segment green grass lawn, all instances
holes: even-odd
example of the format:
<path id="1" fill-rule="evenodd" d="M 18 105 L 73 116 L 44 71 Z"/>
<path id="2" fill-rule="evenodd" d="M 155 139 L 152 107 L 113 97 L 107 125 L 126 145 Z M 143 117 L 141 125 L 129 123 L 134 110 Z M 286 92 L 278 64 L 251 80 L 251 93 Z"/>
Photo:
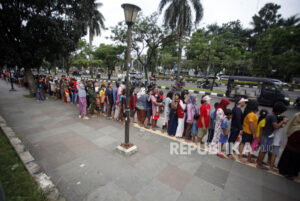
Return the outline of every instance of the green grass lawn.
<path id="1" fill-rule="evenodd" d="M 48 200 L 43 196 L 41 188 L 39 189 L 35 181 L 27 171 L 10 144 L 4 133 L 0 129 L 0 179 L 2 183 L 6 197 L 7 201 L 44 201 Z M 16 169 L 12 169 L 13 166 Z"/>
<path id="2" fill-rule="evenodd" d="M 208 89 L 197 88 L 191 87 L 183 87 L 184 89 L 191 90 L 199 91 L 212 92 L 221 94 L 225 94 L 225 92 L 223 91 L 215 90 L 211 91 Z M 166 85 L 158 84 L 158 86 L 163 86 L 171 88 L 171 86 L 170 85 Z"/>

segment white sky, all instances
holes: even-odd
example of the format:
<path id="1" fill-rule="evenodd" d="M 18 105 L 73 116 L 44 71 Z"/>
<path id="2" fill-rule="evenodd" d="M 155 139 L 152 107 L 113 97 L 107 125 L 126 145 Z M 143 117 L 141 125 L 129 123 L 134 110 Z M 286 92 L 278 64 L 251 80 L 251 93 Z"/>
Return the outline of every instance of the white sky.
<path id="1" fill-rule="evenodd" d="M 296 14 L 300 13 L 300 0 L 201 0 L 202 5 L 204 10 L 204 14 L 202 20 L 198 26 L 199 27 L 207 26 L 209 24 L 216 23 L 220 25 L 227 22 L 232 21 L 239 19 L 244 27 L 250 27 L 250 23 L 252 20 L 252 16 L 257 13 L 266 3 L 272 2 L 281 5 L 279 12 L 285 18 L 289 17 Z M 98 0 L 98 2 L 102 2 L 103 6 L 98 10 L 104 15 L 105 19 L 105 26 L 109 28 L 116 25 L 120 21 L 124 20 L 124 12 L 122 8 L 121 9 L 121 4 L 126 3 L 131 3 L 136 5 L 140 7 L 144 15 L 149 15 L 154 12 L 158 11 L 158 7 L 160 0 Z M 97 46 L 101 43 L 114 43 L 105 37 L 110 37 L 110 30 L 102 31 L 101 36 L 95 36 L 93 43 L 93 45 Z M 163 13 L 160 18 L 160 23 L 163 18 Z M 87 41 L 88 37 L 85 37 Z"/>

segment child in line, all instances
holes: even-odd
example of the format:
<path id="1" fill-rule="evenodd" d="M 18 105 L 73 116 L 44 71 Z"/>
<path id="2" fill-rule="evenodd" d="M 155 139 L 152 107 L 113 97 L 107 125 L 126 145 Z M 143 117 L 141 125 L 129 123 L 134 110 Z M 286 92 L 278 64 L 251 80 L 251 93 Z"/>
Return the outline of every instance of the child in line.
<path id="1" fill-rule="evenodd" d="M 66 103 L 70 104 L 71 102 L 70 94 L 70 90 L 69 86 L 66 86 L 64 93 L 66 94 L 64 94 L 66 98 L 65 99 L 65 103 Z"/>
<path id="2" fill-rule="evenodd" d="M 231 125 L 232 114 L 232 110 L 228 109 L 226 109 L 225 114 L 226 117 L 223 120 L 221 126 L 222 129 L 221 132 L 220 140 L 219 141 L 221 145 L 221 152 L 223 152 L 223 144 L 227 143 L 228 138 L 230 133 Z"/>
<path id="3" fill-rule="evenodd" d="M 199 135 L 198 134 L 198 121 L 200 116 L 199 114 L 195 114 L 194 116 L 194 120 L 192 124 L 191 134 L 192 136 L 192 142 L 195 142 L 195 136 Z"/>
<path id="4" fill-rule="evenodd" d="M 256 137 L 251 144 L 251 150 L 253 151 L 257 151 L 259 148 L 260 138 L 262 134 L 263 130 L 265 126 L 266 121 L 265 119 L 268 114 L 268 111 L 265 109 L 261 109 L 259 113 L 258 126 L 257 125 Z M 251 158 L 254 157 L 253 154 L 251 154 Z"/>
<path id="5" fill-rule="evenodd" d="M 163 101 L 163 91 L 160 91 L 159 93 L 155 95 L 157 99 L 156 103 L 157 102 L 158 103 L 162 103 Z M 161 107 L 156 107 L 157 110 L 156 113 L 164 111 L 163 110 L 163 106 L 159 106 Z"/>
<path id="6" fill-rule="evenodd" d="M 96 95 L 96 107 L 97 115 L 98 119 L 100 116 L 101 108 L 101 104 L 100 95 L 98 92 Z"/>
<path id="7" fill-rule="evenodd" d="M 277 169 L 274 168 L 274 165 L 276 158 L 279 154 L 279 150 L 281 145 L 283 132 L 284 132 L 283 129 L 286 125 L 288 121 L 287 119 L 286 119 L 279 129 L 278 129 L 273 132 L 274 136 L 272 145 L 269 153 L 268 154 L 268 160 L 270 164 L 270 170 L 274 172 L 278 172 Z M 278 120 L 277 123 L 281 122 L 285 117 L 284 116 L 280 116 L 276 119 Z"/>
<path id="8" fill-rule="evenodd" d="M 104 113 L 105 111 L 104 103 L 105 101 L 105 85 L 102 84 L 101 87 L 100 94 L 101 108 L 101 113 Z"/>

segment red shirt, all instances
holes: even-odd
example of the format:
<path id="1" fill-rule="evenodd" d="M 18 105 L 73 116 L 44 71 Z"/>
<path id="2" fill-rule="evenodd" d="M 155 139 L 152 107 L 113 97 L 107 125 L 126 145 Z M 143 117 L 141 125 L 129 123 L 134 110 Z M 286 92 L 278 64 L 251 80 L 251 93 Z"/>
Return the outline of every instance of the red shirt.
<path id="1" fill-rule="evenodd" d="M 134 109 L 136 108 L 136 97 L 137 96 L 134 95 L 130 96 L 130 105 L 129 103 L 130 109 Z M 133 101 L 132 99 L 133 96 Z M 133 104 L 133 108 L 132 107 Z"/>
<path id="2" fill-rule="evenodd" d="M 208 128 L 209 124 L 210 112 L 210 106 L 211 105 L 207 104 L 208 105 L 202 104 L 200 108 L 200 117 L 198 121 L 198 127 L 201 128 L 202 128 L 202 120 L 201 122 L 202 117 L 204 118 L 205 128 Z"/>
<path id="3" fill-rule="evenodd" d="M 184 118 L 184 112 L 180 105 L 181 104 L 178 104 L 181 102 L 183 101 L 181 99 L 180 102 L 178 103 L 177 111 L 177 114 L 178 118 Z M 185 103 L 185 102 L 182 103 L 186 104 Z"/>

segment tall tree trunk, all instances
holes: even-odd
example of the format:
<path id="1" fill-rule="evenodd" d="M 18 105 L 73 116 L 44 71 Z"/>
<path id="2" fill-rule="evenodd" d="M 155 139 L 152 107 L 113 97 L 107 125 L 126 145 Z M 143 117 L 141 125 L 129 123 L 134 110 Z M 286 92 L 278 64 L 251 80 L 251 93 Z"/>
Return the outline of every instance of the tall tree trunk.
<path id="1" fill-rule="evenodd" d="M 148 82 L 148 75 L 147 66 L 146 65 L 142 65 L 144 66 L 145 78 Z"/>
<path id="2" fill-rule="evenodd" d="M 28 87 L 29 87 L 30 94 L 34 94 L 36 90 L 36 85 L 32 72 L 30 68 L 25 68 L 25 76 L 28 83 Z"/>
<path id="3" fill-rule="evenodd" d="M 181 65 L 182 49 L 182 38 L 180 35 L 178 38 L 178 42 L 179 46 L 178 49 L 179 47 L 178 52 L 178 57 L 177 72 L 177 79 L 175 79 L 179 81 L 179 78 L 181 69 L 180 65 Z"/>

